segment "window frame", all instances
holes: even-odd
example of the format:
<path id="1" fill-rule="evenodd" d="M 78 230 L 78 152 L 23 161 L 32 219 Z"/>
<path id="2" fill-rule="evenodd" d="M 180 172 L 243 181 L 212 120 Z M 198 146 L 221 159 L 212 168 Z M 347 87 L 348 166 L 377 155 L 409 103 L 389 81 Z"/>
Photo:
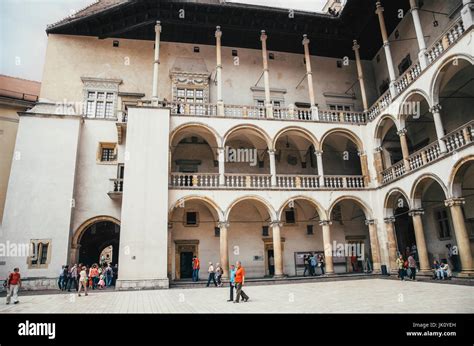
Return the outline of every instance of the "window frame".
<path id="1" fill-rule="evenodd" d="M 197 210 L 191 209 L 187 209 L 189 210 L 185 210 L 183 219 L 183 223 L 185 227 L 199 227 L 200 222 L 199 213 Z M 196 215 L 196 223 L 194 224 L 189 224 L 188 221 L 188 213 L 195 213 Z"/>
<path id="2" fill-rule="evenodd" d="M 33 263 L 33 258 L 31 253 L 27 258 L 27 263 L 28 269 L 47 269 L 51 261 L 51 257 L 52 241 L 51 239 L 30 239 L 30 247 L 34 247 L 38 246 L 37 251 L 37 263 Z M 44 255 L 44 248 L 45 244 L 47 247 L 46 254 L 46 258 L 43 264 L 42 261 Z"/>
<path id="3" fill-rule="evenodd" d="M 450 214 L 448 209 L 444 207 L 433 208 L 433 214 L 435 221 L 436 226 L 437 236 L 439 240 L 448 240 L 452 239 L 452 229 L 450 219 Z M 449 235 L 445 236 L 445 233 L 441 234 L 443 230 L 440 222 L 444 222 L 447 227 L 448 234 Z M 446 218 L 440 218 L 439 219 L 438 214 L 444 212 L 446 213 Z"/>
<path id="4" fill-rule="evenodd" d="M 118 156 L 118 146 L 116 142 L 99 142 L 96 157 L 96 162 L 99 164 L 112 165 L 117 164 Z M 113 156 L 114 156 L 113 160 L 107 161 L 102 160 L 103 156 L 103 150 L 105 149 L 112 149 L 113 151 Z"/>

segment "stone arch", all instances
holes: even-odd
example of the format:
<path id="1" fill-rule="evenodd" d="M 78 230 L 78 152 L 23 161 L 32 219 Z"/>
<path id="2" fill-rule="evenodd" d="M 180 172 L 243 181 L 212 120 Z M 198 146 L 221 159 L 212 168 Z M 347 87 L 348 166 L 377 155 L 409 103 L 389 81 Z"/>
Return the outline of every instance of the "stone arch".
<path id="1" fill-rule="evenodd" d="M 427 103 L 429 108 L 433 105 L 429 96 L 424 90 L 420 89 L 413 89 L 408 93 L 406 94 L 399 104 L 398 110 L 397 115 L 398 113 L 398 119 L 400 123 L 400 127 L 403 128 L 405 127 L 405 122 L 407 118 L 407 109 L 403 108 L 408 106 L 407 101 L 411 98 L 415 97 L 417 95 L 422 97 Z"/>
<path id="2" fill-rule="evenodd" d="M 474 161 L 474 155 L 470 155 L 460 159 L 456 162 L 451 170 L 448 180 L 448 193 L 447 198 L 452 197 L 462 197 L 462 191 L 461 187 L 462 183 L 460 175 L 469 167 L 468 162 Z"/>
<path id="3" fill-rule="evenodd" d="M 454 61 L 460 60 L 464 60 L 474 66 L 474 57 L 468 54 L 457 53 L 457 54 L 451 55 L 445 58 L 436 71 L 430 83 L 430 92 L 432 104 L 439 104 L 439 99 L 440 85 L 444 75 L 446 71 L 444 71 L 445 67 Z"/>
<path id="4" fill-rule="evenodd" d="M 276 148 L 276 144 L 279 138 L 285 133 L 291 131 L 300 132 L 303 136 L 307 140 L 312 143 L 315 149 L 319 148 L 319 142 L 315 136 L 309 131 L 301 127 L 297 126 L 290 126 L 282 129 L 276 134 L 273 140 L 272 144 L 272 148 Z"/>
<path id="5" fill-rule="evenodd" d="M 77 248 L 84 233 L 89 227 L 96 223 L 101 222 L 111 222 L 119 226 L 121 225 L 121 221 L 113 217 L 105 215 L 100 215 L 91 218 L 83 222 L 76 230 L 73 235 L 71 244 L 73 248 Z"/>
<path id="6" fill-rule="evenodd" d="M 384 134 L 382 134 L 383 128 L 387 121 L 392 121 L 395 126 L 397 131 L 400 129 L 399 123 L 395 117 L 393 115 L 389 114 L 385 114 L 378 120 L 374 133 L 374 141 L 376 146 L 382 145 L 381 144 L 381 142 L 383 138 Z"/>
<path id="7" fill-rule="evenodd" d="M 276 213 L 274 209 L 270 203 L 265 199 L 259 196 L 255 195 L 247 195 L 238 198 L 231 202 L 227 208 L 224 215 L 226 220 L 230 219 L 229 218 L 230 213 L 235 205 L 245 200 L 253 200 L 258 202 L 262 204 L 266 209 L 270 217 L 271 221 L 276 220 Z"/>
<path id="8" fill-rule="evenodd" d="M 280 207 L 277 212 L 277 219 L 281 221 L 283 211 L 290 201 L 292 200 L 296 201 L 297 200 L 304 200 L 308 202 L 315 207 L 316 210 L 321 220 L 325 220 L 329 219 L 324 208 L 315 200 L 310 197 L 302 195 L 298 195 L 287 199 Z"/>
<path id="9" fill-rule="evenodd" d="M 405 200 L 408 205 L 407 207 L 411 210 L 410 203 L 410 199 L 403 189 L 396 187 L 388 191 L 385 197 L 384 204 L 384 217 L 390 217 L 394 216 L 393 213 L 393 206 L 395 203 L 396 199 L 400 196 L 402 196 Z"/>
<path id="10" fill-rule="evenodd" d="M 214 128 L 203 123 L 195 122 L 187 123 L 181 125 L 176 128 L 171 132 L 169 141 L 170 149 L 171 154 L 174 152 L 174 148 L 178 145 L 179 141 L 183 139 L 178 136 L 179 134 L 189 128 L 198 128 L 204 131 L 193 132 L 193 134 L 197 134 L 201 136 L 208 143 L 212 150 L 215 158 L 217 158 L 217 148 L 222 146 L 222 138 Z"/>
<path id="11" fill-rule="evenodd" d="M 190 195 L 181 198 L 172 204 L 172 205 L 169 209 L 168 214 L 168 218 L 171 218 L 171 216 L 173 212 L 180 204 L 184 202 L 197 200 L 202 202 L 208 207 L 215 212 L 218 217 L 218 221 L 222 221 L 223 219 L 223 212 L 216 202 L 214 202 L 211 198 L 204 196 L 194 195 Z"/>
<path id="12" fill-rule="evenodd" d="M 326 132 L 322 137 L 319 144 L 320 146 L 317 150 L 322 150 L 324 142 L 328 136 L 335 133 L 340 134 L 349 139 L 355 143 L 359 151 L 363 151 L 363 143 L 359 137 L 355 133 L 350 130 L 342 128 L 335 128 Z"/>
<path id="13" fill-rule="evenodd" d="M 272 142 L 269 135 L 264 130 L 257 126 L 253 124 L 240 124 L 233 127 L 226 132 L 223 138 L 222 145 L 224 146 L 227 142 L 229 137 L 236 132 L 240 130 L 244 130 L 247 129 L 257 133 L 258 134 L 263 138 L 267 145 L 268 149 L 272 149 Z"/>
<path id="14" fill-rule="evenodd" d="M 410 202 L 413 208 L 421 208 L 421 198 L 423 193 L 430 184 L 430 180 L 438 183 L 443 191 L 446 199 L 448 195 L 446 185 L 442 181 L 437 175 L 431 173 L 427 173 L 418 177 L 413 184 L 411 190 L 410 196 L 411 202 Z"/>
<path id="15" fill-rule="evenodd" d="M 332 212 L 334 207 L 340 202 L 344 200 L 351 200 L 357 204 L 361 209 L 364 213 L 366 217 L 366 219 L 372 219 L 373 217 L 373 213 L 371 209 L 363 200 L 358 197 L 354 196 L 342 196 L 333 201 L 333 202 L 329 208 L 327 214 L 329 218 L 331 218 Z"/>

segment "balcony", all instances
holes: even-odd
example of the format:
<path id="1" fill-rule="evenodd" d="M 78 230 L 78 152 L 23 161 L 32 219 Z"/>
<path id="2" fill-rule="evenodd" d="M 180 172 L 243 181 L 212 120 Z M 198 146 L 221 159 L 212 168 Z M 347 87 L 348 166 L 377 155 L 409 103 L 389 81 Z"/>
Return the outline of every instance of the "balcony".
<path id="1" fill-rule="evenodd" d="M 474 120 L 473 120 L 451 132 L 445 136 L 441 138 L 447 149 L 445 153 L 442 153 L 438 141 L 434 142 L 410 155 L 407 160 L 409 169 L 407 172 L 407 166 L 402 160 L 381 172 L 382 176 L 382 184 L 388 184 L 409 173 L 427 166 L 436 161 L 450 155 L 454 152 L 469 146 L 474 142 Z"/>
<path id="2" fill-rule="evenodd" d="M 326 176 L 322 177 L 315 175 L 298 175 L 276 174 L 276 186 L 271 186 L 271 174 L 244 174 L 228 173 L 224 174 L 224 185 L 219 185 L 219 173 L 184 173 L 172 172 L 170 175 L 170 188 L 191 189 L 243 189 L 258 190 L 262 189 L 269 190 L 287 190 L 285 189 L 298 190 L 333 189 L 363 189 L 367 187 L 363 176 Z"/>
<path id="3" fill-rule="evenodd" d="M 108 194 L 111 199 L 120 201 L 122 200 L 123 190 L 123 179 L 121 178 L 113 178 L 115 179 L 110 179 L 111 183 L 111 188 L 107 194 Z"/>

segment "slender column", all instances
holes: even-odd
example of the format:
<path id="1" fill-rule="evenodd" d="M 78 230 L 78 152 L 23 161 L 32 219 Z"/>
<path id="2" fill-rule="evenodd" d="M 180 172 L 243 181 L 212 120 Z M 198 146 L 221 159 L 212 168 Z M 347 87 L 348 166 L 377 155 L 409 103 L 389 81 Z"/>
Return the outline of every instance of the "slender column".
<path id="1" fill-rule="evenodd" d="M 404 128 L 396 132 L 400 136 L 400 141 L 402 152 L 405 168 L 406 171 L 410 171 L 410 167 L 408 159 L 409 158 L 409 154 L 408 145 L 406 137 L 407 130 L 408 129 Z"/>
<path id="2" fill-rule="evenodd" d="M 452 198 L 445 201 L 445 205 L 450 208 L 456 239 L 458 252 L 461 263 L 461 270 L 460 274 L 465 275 L 474 275 L 474 270 L 472 253 L 470 247 L 470 243 L 469 236 L 468 232 L 466 228 L 464 217 L 462 209 L 462 205 L 466 203 L 464 198 Z"/>
<path id="3" fill-rule="evenodd" d="M 326 273 L 329 274 L 334 274 L 333 258 L 332 243 L 330 230 L 330 226 L 332 222 L 328 220 L 321 220 L 319 223 L 322 228 L 323 243 L 324 249 L 324 253 L 326 268 Z"/>
<path id="4" fill-rule="evenodd" d="M 276 172 L 275 153 L 275 151 L 274 149 L 270 149 L 268 150 L 269 156 L 270 165 L 271 181 L 271 186 L 275 186 L 277 185 Z"/>
<path id="5" fill-rule="evenodd" d="M 155 43 L 154 58 L 153 79 L 152 100 L 154 105 L 157 106 L 158 104 L 158 98 L 159 76 L 159 66 L 160 62 L 159 60 L 160 40 L 161 28 L 160 21 L 157 21 L 155 27 Z"/>
<path id="6" fill-rule="evenodd" d="M 380 146 L 374 149 L 374 165 L 376 170 L 377 176 L 377 180 L 379 184 L 383 182 L 382 181 L 383 177 L 382 178 L 383 164 L 382 154 L 383 148 Z"/>
<path id="7" fill-rule="evenodd" d="M 228 231 L 229 223 L 225 221 L 218 222 L 218 226 L 220 230 L 219 234 L 220 242 L 220 263 L 224 271 L 223 276 L 224 278 L 228 278 L 229 269 L 228 248 Z"/>
<path id="8" fill-rule="evenodd" d="M 268 59 L 267 48 L 266 44 L 267 36 L 264 29 L 263 31 L 262 29 L 260 38 L 262 46 L 263 69 L 263 73 L 265 93 L 265 102 L 266 114 L 267 118 L 273 118 L 273 107 L 271 101 L 270 91 L 269 78 Z"/>
<path id="9" fill-rule="evenodd" d="M 419 17 L 418 8 L 416 0 L 410 0 L 411 12 L 414 24 L 416 34 L 419 48 L 419 52 L 418 56 L 420 63 L 421 68 L 424 69 L 428 66 L 428 59 L 426 53 L 427 50 L 420 19 Z"/>
<path id="10" fill-rule="evenodd" d="M 353 40 L 353 45 L 352 49 L 354 50 L 356 60 L 356 64 L 358 75 L 359 85 L 360 83 L 361 94 L 363 106 L 365 113 L 368 109 L 368 105 L 365 86 L 364 77 L 359 50 L 360 46 L 357 42 L 357 40 Z"/>
<path id="11" fill-rule="evenodd" d="M 219 177 L 219 186 L 224 186 L 225 184 L 225 148 L 220 147 L 219 149 L 218 147 L 218 159 Z"/>
<path id="12" fill-rule="evenodd" d="M 220 26 L 216 26 L 215 39 L 216 37 L 216 68 L 217 90 L 217 112 L 218 116 L 224 116 L 224 106 L 222 94 L 222 70 L 221 47 L 221 43 L 222 31 L 220 30 Z"/>
<path id="13" fill-rule="evenodd" d="M 443 124 L 441 118 L 440 112 L 442 108 L 440 104 L 437 104 L 432 107 L 431 108 L 430 110 L 433 116 L 436 132 L 439 144 L 440 150 L 443 153 L 447 152 L 447 148 L 445 143 L 442 139 L 444 136 L 444 129 Z"/>
<path id="14" fill-rule="evenodd" d="M 465 31 L 467 31 L 473 24 L 474 26 L 474 0 L 463 0 L 463 7 L 461 10 L 461 15 Z"/>
<path id="15" fill-rule="evenodd" d="M 172 233 L 173 223 L 169 222 L 168 223 L 168 243 L 167 252 L 168 250 L 167 257 L 167 275 L 170 280 L 172 279 L 172 260 L 173 256 L 172 251 L 172 244 L 173 240 Z"/>
<path id="16" fill-rule="evenodd" d="M 383 14 L 384 9 L 379 1 L 377 1 L 376 6 L 376 10 L 375 12 L 378 16 L 383 43 L 386 59 L 390 80 L 390 92 L 393 99 L 396 95 L 396 91 L 395 84 L 396 77 L 390 47 Z"/>
<path id="17" fill-rule="evenodd" d="M 396 218 L 392 216 L 390 217 L 384 219 L 384 220 L 386 228 L 386 231 L 388 243 L 388 248 L 390 268 L 391 271 L 397 271 L 396 261 L 397 257 L 397 246 L 395 228 L 394 224 L 396 219 L 394 219 Z"/>
<path id="18" fill-rule="evenodd" d="M 273 243 L 273 248 L 275 267 L 275 272 L 274 277 L 283 277 L 283 260 L 282 247 L 280 227 L 283 225 L 278 221 L 272 221 L 269 226 L 272 227 Z"/>
<path id="19" fill-rule="evenodd" d="M 424 213 L 424 209 L 416 209 L 409 212 L 409 216 L 411 216 L 413 220 L 413 224 L 414 228 L 416 244 L 417 248 L 420 265 L 420 271 L 429 271 L 430 267 L 427 248 L 425 238 L 423 224 L 422 220 L 422 216 Z"/>
<path id="20" fill-rule="evenodd" d="M 317 161 L 317 172 L 318 176 L 322 177 L 324 176 L 324 172 L 322 156 L 323 152 L 322 150 L 316 150 L 315 153 Z"/>
<path id="21" fill-rule="evenodd" d="M 370 182 L 370 175 L 368 167 L 367 155 L 366 155 L 365 151 L 358 151 L 358 154 L 360 158 L 362 174 L 364 179 L 364 185 L 367 186 Z"/>
<path id="22" fill-rule="evenodd" d="M 377 228 L 375 222 L 376 221 L 372 219 L 370 220 L 366 220 L 365 223 L 369 228 L 369 233 L 371 249 L 372 256 L 373 272 L 376 273 L 380 273 L 381 271 L 381 264 L 379 251 L 379 244 L 377 232 Z"/>
<path id="23" fill-rule="evenodd" d="M 312 115 L 312 119 L 317 120 L 318 120 L 318 109 L 315 103 L 314 87 L 313 83 L 312 72 L 310 57 L 309 46 L 310 40 L 308 39 L 306 34 L 304 34 L 302 43 L 304 47 L 304 51 L 306 66 L 306 72 L 308 84 L 308 89 L 311 108 Z"/>

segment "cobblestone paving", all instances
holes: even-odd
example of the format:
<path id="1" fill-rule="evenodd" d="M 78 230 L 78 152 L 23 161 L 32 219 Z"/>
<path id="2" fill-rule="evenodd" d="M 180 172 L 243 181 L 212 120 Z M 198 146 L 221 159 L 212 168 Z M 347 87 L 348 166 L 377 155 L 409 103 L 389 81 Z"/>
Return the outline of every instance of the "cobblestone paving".
<path id="1" fill-rule="evenodd" d="M 60 294 L 20 295 L 20 303 L 16 305 L 5 305 L 5 298 L 1 298 L 0 313 L 176 313 L 248 313 L 252 312 L 275 313 L 367 313 L 373 312 L 400 313 L 412 312 L 417 313 L 474 313 L 474 286 L 442 285 L 434 283 L 401 281 L 377 279 L 362 280 L 254 286 L 245 287 L 245 292 L 251 297 L 248 303 L 235 304 L 226 301 L 229 297 L 229 287 L 216 288 L 176 289 L 164 290 L 91 292 L 89 296 L 78 297 L 77 294 Z"/>

